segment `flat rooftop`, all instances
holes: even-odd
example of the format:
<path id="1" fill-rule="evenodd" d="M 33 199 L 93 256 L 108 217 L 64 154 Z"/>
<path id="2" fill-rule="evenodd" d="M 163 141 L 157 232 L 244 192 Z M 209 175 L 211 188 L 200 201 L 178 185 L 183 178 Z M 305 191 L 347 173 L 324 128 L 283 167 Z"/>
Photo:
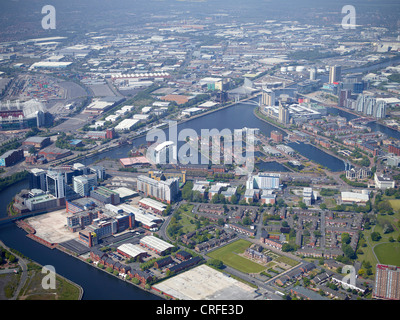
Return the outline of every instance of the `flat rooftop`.
<path id="1" fill-rule="evenodd" d="M 255 291 L 255 289 L 245 284 L 207 266 L 203 264 L 199 266 L 168 279 L 158 284 L 154 285 L 155 288 L 176 298 L 183 300 L 253 300 L 260 297 Z"/>

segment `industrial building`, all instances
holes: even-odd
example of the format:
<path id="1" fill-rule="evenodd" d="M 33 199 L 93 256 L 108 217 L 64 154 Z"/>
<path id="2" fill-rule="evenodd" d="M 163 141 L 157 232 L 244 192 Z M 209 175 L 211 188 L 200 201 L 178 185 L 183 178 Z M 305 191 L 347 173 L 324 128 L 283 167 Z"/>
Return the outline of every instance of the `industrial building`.
<path id="1" fill-rule="evenodd" d="M 2 155 L 0 157 L 0 167 L 7 167 L 11 166 L 15 164 L 21 160 L 24 159 L 24 154 L 22 149 L 18 149 L 16 150 L 10 150 L 6 152 Z"/>
<path id="2" fill-rule="evenodd" d="M 157 228 L 159 224 L 163 221 L 161 218 L 146 212 L 140 209 L 127 204 L 122 204 L 117 207 L 121 209 L 126 213 L 129 213 L 134 215 L 135 217 L 135 221 L 139 222 L 144 228 L 149 229 Z"/>
<path id="3" fill-rule="evenodd" d="M 366 203 L 369 199 L 369 194 L 368 190 L 362 190 L 362 192 L 341 192 L 341 198 L 343 203 Z"/>
<path id="4" fill-rule="evenodd" d="M 143 208 L 147 209 L 151 209 L 154 213 L 162 215 L 166 209 L 167 207 L 167 205 L 163 203 L 150 198 L 144 198 L 139 201 L 139 205 Z"/>
<path id="5" fill-rule="evenodd" d="M 26 139 L 23 143 L 23 146 L 32 147 L 36 148 L 38 150 L 43 148 L 49 145 L 51 142 L 49 137 L 43 137 L 33 136 L 35 137 L 30 137 Z"/>
<path id="6" fill-rule="evenodd" d="M 175 246 L 154 236 L 144 236 L 140 241 L 140 245 L 149 249 L 155 252 L 160 255 L 163 255 L 167 253 L 170 249 L 174 247 Z"/>
<path id="7" fill-rule="evenodd" d="M 147 251 L 141 248 L 140 246 L 134 245 L 130 243 L 125 243 L 118 247 L 117 248 L 117 252 L 126 257 L 130 259 L 137 259 L 141 260 L 143 258 L 147 257 L 148 255 Z"/>
<path id="8" fill-rule="evenodd" d="M 43 156 L 48 162 L 63 158 L 68 156 L 72 154 L 72 152 L 71 151 L 67 149 L 62 149 L 54 146 L 50 146 L 45 148 L 38 153 L 39 156 Z"/>
<path id="9" fill-rule="evenodd" d="M 136 119 L 125 119 L 121 121 L 115 128 L 116 131 L 124 132 L 131 131 L 136 124 L 140 122 L 140 120 Z"/>

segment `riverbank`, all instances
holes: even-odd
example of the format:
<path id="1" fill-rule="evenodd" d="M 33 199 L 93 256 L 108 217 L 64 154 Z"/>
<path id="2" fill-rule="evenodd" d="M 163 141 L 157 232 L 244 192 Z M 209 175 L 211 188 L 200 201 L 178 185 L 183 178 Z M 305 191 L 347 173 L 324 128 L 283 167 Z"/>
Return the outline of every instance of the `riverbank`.
<path id="1" fill-rule="evenodd" d="M 142 283 L 142 285 L 133 283 L 125 278 L 123 279 L 120 275 L 116 275 L 113 273 L 108 272 L 105 268 L 100 268 L 96 266 L 92 263 L 87 260 L 91 258 L 83 255 L 80 256 L 73 252 L 61 246 L 57 243 L 51 243 L 35 235 L 36 231 L 33 227 L 24 221 L 21 220 L 16 223 L 18 227 L 26 232 L 26 236 L 31 239 L 44 246 L 50 249 L 56 249 L 62 253 L 74 258 L 80 261 L 85 263 L 91 267 L 103 271 L 107 274 L 114 276 L 117 279 L 129 284 L 133 285 L 139 289 L 143 290 L 151 294 L 156 295 L 162 299 L 166 299 L 166 297 L 151 288 L 147 290 Z"/>
<path id="2" fill-rule="evenodd" d="M 42 265 L 35 261 L 30 258 L 25 257 L 20 253 L 14 249 L 12 249 L 5 245 L 3 241 L 0 240 L 0 246 L 14 255 L 18 259 L 18 263 L 21 267 L 22 273 L 19 284 L 13 297 L 12 300 L 18 300 L 18 296 L 20 296 L 21 292 L 25 287 L 28 279 L 28 263 L 33 263 L 42 269 L 43 267 Z M 56 277 L 70 284 L 70 285 L 78 290 L 78 295 L 76 300 L 82 300 L 84 292 L 83 288 L 79 285 L 68 279 L 62 276 L 63 275 L 56 274 Z"/>

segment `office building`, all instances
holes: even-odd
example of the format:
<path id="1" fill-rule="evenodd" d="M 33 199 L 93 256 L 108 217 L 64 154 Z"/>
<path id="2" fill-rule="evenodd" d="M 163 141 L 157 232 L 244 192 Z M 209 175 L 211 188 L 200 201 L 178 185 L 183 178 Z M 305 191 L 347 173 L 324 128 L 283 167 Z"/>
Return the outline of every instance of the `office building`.
<path id="1" fill-rule="evenodd" d="M 246 183 L 246 189 L 258 189 L 267 190 L 276 189 L 280 189 L 280 176 L 279 174 L 269 173 L 258 173 L 260 174 L 254 176 L 250 175 Z"/>
<path id="2" fill-rule="evenodd" d="M 329 79 L 329 83 L 331 84 L 339 82 L 341 79 L 341 67 L 339 66 L 331 66 L 330 68 Z"/>
<path id="3" fill-rule="evenodd" d="M 395 181 L 391 178 L 385 175 L 375 173 L 374 178 L 375 184 L 375 188 L 379 189 L 383 189 L 394 188 L 395 186 Z"/>
<path id="4" fill-rule="evenodd" d="M 98 187 L 95 187 L 97 188 L 90 190 L 90 197 L 95 199 L 105 204 L 109 204 L 116 205 L 120 204 L 120 198 L 119 193 L 115 191 L 102 186 Z"/>
<path id="5" fill-rule="evenodd" d="M 46 181 L 47 191 L 48 193 L 53 195 L 54 196 L 58 199 L 66 197 L 65 196 L 66 191 L 65 182 L 65 178 L 63 174 L 58 172 L 50 171 L 49 171 L 46 176 Z"/>
<path id="6" fill-rule="evenodd" d="M 41 169 L 33 168 L 35 169 L 31 169 L 29 173 L 29 189 L 40 189 L 44 191 L 46 191 L 46 176 L 47 172 L 45 170 Z"/>
<path id="7" fill-rule="evenodd" d="M 73 190 L 81 196 L 84 197 L 89 195 L 93 187 L 97 185 L 97 177 L 96 173 L 91 175 L 87 175 L 77 176 L 73 177 Z"/>
<path id="8" fill-rule="evenodd" d="M 64 199 L 57 198 L 51 194 L 48 194 L 42 193 L 29 198 L 25 200 L 25 204 L 27 208 L 31 211 L 39 211 L 43 210 L 43 211 L 57 208 L 65 205 L 65 203 Z"/>
<path id="9" fill-rule="evenodd" d="M 373 297 L 379 299 L 400 300 L 400 267 L 397 266 L 378 264 L 376 268 L 375 284 L 373 292 Z"/>

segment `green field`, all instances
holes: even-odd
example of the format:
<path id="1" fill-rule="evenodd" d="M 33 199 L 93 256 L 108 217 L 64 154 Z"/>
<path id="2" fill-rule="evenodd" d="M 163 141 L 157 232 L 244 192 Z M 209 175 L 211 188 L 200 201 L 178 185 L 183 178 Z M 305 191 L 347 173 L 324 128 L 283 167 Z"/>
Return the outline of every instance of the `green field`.
<path id="1" fill-rule="evenodd" d="M 374 251 L 380 263 L 385 264 L 400 266 L 400 243 L 394 243 L 384 243 L 377 245 L 374 249 Z"/>
<path id="2" fill-rule="evenodd" d="M 400 200 L 396 199 L 398 200 L 391 199 L 389 200 L 388 200 L 394 211 L 396 211 L 396 212 L 400 210 Z"/>
<path id="3" fill-rule="evenodd" d="M 266 267 L 243 257 L 238 255 L 239 254 L 244 252 L 251 244 L 251 242 L 243 240 L 239 240 L 234 242 L 216 250 L 207 255 L 211 258 L 218 259 L 222 261 L 226 265 L 245 273 L 257 273 L 262 271 L 266 269 Z"/>

